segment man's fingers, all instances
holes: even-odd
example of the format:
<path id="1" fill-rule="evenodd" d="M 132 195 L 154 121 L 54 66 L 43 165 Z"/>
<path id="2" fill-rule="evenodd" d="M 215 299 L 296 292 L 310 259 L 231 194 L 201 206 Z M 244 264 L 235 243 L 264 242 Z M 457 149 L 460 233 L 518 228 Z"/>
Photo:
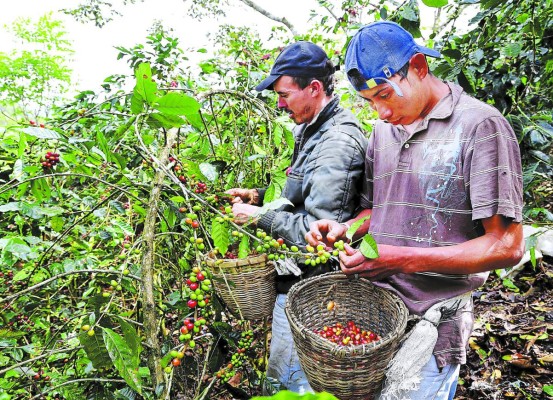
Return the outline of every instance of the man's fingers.
<path id="1" fill-rule="evenodd" d="M 356 250 L 347 243 L 344 243 L 344 250 L 348 256 L 355 254 Z"/>
<path id="2" fill-rule="evenodd" d="M 309 231 L 305 236 L 306 241 L 312 246 L 316 246 L 318 245 L 320 241 L 318 238 L 319 236 L 320 238 L 320 233 Z"/>

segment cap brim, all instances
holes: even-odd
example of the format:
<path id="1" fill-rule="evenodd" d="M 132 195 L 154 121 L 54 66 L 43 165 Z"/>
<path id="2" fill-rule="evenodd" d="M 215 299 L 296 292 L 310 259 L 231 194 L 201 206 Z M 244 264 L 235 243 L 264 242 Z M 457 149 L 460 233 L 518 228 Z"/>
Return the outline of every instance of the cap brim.
<path id="1" fill-rule="evenodd" d="M 419 52 L 425 54 L 425 55 L 437 58 L 441 58 L 441 53 L 438 52 L 438 51 L 422 46 L 418 46 L 419 48 Z"/>
<path id="2" fill-rule="evenodd" d="M 262 81 L 255 89 L 255 90 L 260 92 L 264 90 L 268 89 L 272 90 L 274 82 L 282 75 L 270 75 Z"/>

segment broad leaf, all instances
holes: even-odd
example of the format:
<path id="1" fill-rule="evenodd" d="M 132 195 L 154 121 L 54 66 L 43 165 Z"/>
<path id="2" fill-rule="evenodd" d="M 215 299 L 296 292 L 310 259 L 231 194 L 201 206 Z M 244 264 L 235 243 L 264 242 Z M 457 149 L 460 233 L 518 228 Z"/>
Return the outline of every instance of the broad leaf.
<path id="1" fill-rule="evenodd" d="M 131 112 L 134 114 L 139 114 L 143 111 L 144 107 L 144 100 L 143 98 L 136 87 L 135 87 L 133 91 L 133 94 L 131 98 Z"/>
<path id="2" fill-rule="evenodd" d="M 154 108 L 167 115 L 186 116 L 198 113 L 200 105 L 195 99 L 189 96 L 179 93 L 170 92 L 158 99 L 154 107 Z"/>
<path id="3" fill-rule="evenodd" d="M 215 166 L 209 163 L 202 163 L 198 166 L 203 175 L 204 176 L 211 182 L 215 181 L 219 175 Z"/>
<path id="4" fill-rule="evenodd" d="M 133 357 L 133 353 L 127 343 L 119 334 L 108 328 L 103 328 L 103 336 L 109 356 L 113 362 L 113 364 L 118 370 L 120 375 L 130 387 L 141 394 L 142 390 L 139 374 L 138 376 L 138 357 Z"/>
<path id="5" fill-rule="evenodd" d="M 61 137 L 57 132 L 46 128 L 28 127 L 23 129 L 23 133 L 24 132 L 29 135 L 40 139 L 60 139 Z"/>
<path id="6" fill-rule="evenodd" d="M 282 197 L 267 203 L 266 203 L 256 212 L 254 216 L 256 217 L 261 215 L 265 213 L 270 210 L 275 210 L 281 208 L 282 206 L 289 205 L 293 206 L 293 203 L 286 198 Z"/>
<path id="7" fill-rule="evenodd" d="M 145 102 L 151 105 L 156 101 L 157 84 L 151 79 L 153 79 L 150 67 L 150 65 L 146 63 L 141 63 L 137 69 L 135 75 L 137 80 L 136 84 L 135 89 Z"/>
<path id="8" fill-rule="evenodd" d="M 96 369 L 107 368 L 112 367 L 112 362 L 110 358 L 104 342 L 103 336 L 97 332 L 91 336 L 88 335 L 88 332 L 81 332 L 78 336 L 80 343 L 83 345 L 88 358 L 90 359 L 93 365 Z"/>
<path id="9" fill-rule="evenodd" d="M 352 239 L 354 235 L 357 231 L 363 224 L 366 220 L 370 219 L 370 215 L 368 215 L 354 222 L 348 229 L 346 233 L 346 237 L 350 240 Z"/>
<path id="10" fill-rule="evenodd" d="M 175 128 L 183 126 L 185 122 L 181 117 L 173 115 L 169 115 L 158 113 L 151 113 L 148 120 L 148 125 L 154 128 L 159 128 L 161 127 L 169 129 L 170 128 Z"/>
<path id="11" fill-rule="evenodd" d="M 374 239 L 370 234 L 368 234 L 364 236 L 360 246 L 360 250 L 363 255 L 367 258 L 372 259 L 378 258 L 378 251 L 377 244 Z"/>
<path id="12" fill-rule="evenodd" d="M 133 365 L 139 365 L 139 356 L 142 350 L 140 338 L 137 334 L 136 330 L 131 324 L 120 317 L 116 317 L 121 326 L 124 336 L 125 340 L 129 347 L 133 355 Z"/>
<path id="13" fill-rule="evenodd" d="M 245 258 L 249 255 L 250 251 L 249 238 L 246 234 L 241 239 L 239 246 L 238 257 L 239 258 Z"/>
<path id="14" fill-rule="evenodd" d="M 439 8 L 444 6 L 448 4 L 448 0 L 422 0 L 423 4 L 424 4 L 429 7 Z"/>
<path id="15" fill-rule="evenodd" d="M 229 243 L 229 239 L 228 224 L 224 221 L 219 223 L 215 218 L 212 222 L 212 229 L 211 236 L 213 240 L 214 246 L 218 248 L 221 254 L 224 255 L 228 251 Z"/>

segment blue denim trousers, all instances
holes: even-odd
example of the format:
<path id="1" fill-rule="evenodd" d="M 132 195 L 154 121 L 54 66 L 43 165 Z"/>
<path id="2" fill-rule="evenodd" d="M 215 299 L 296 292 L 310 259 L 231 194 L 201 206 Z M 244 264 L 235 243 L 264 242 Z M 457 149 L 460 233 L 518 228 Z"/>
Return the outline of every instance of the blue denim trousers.
<path id="1" fill-rule="evenodd" d="M 435 359 L 433 355 L 427 364 L 421 369 L 421 382 L 418 390 L 407 392 L 402 392 L 399 398 L 413 400 L 453 400 L 455 396 L 460 368 L 459 364 L 444 366 L 440 372 Z M 378 400 L 381 397 L 377 396 Z"/>
<path id="2" fill-rule="evenodd" d="M 298 355 L 293 340 L 291 329 L 284 310 L 287 295 L 283 294 L 278 294 L 275 303 L 273 313 L 269 360 L 268 361 L 267 376 L 277 380 L 290 391 L 298 393 L 313 392 L 300 365 Z"/>

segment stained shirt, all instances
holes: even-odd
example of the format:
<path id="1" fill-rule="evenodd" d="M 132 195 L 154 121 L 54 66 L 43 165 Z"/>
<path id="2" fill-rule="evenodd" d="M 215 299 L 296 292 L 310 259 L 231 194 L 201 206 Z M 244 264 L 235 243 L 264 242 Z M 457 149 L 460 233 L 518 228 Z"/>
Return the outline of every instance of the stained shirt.
<path id="1" fill-rule="evenodd" d="M 522 173 L 519 144 L 513 130 L 498 110 L 467 95 L 459 85 L 448 83 L 451 93 L 443 98 L 411 134 L 399 126 L 379 121 L 370 137 L 366 158 L 366 173 L 367 187 L 362 197 L 362 207 L 372 209 L 370 232 L 379 244 L 416 247 L 438 247 L 458 244 L 484 235 L 481 220 L 499 214 L 518 222 L 522 221 Z M 453 275 L 425 272 L 412 274 L 397 274 L 374 284 L 390 289 L 400 296 L 412 313 L 422 315 L 431 306 L 442 300 L 476 289 L 486 281 L 489 272 L 468 275 L 464 274 Z M 466 345 L 473 326 L 472 303 L 438 327 L 439 337 L 434 351 L 439 367 L 449 364 L 462 364 L 466 362 Z"/>

